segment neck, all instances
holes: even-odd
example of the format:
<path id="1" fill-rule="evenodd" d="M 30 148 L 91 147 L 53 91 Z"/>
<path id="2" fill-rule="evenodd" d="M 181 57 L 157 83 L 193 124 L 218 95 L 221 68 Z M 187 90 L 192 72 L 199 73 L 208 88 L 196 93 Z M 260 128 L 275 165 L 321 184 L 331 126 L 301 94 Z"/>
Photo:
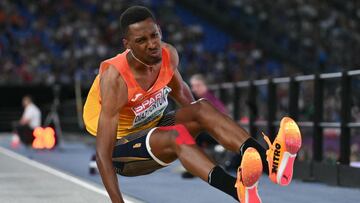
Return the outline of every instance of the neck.
<path id="1" fill-rule="evenodd" d="M 131 49 L 130 52 L 132 56 L 135 60 L 143 65 L 147 68 L 150 68 L 154 66 L 147 64 L 136 57 L 132 51 Z"/>

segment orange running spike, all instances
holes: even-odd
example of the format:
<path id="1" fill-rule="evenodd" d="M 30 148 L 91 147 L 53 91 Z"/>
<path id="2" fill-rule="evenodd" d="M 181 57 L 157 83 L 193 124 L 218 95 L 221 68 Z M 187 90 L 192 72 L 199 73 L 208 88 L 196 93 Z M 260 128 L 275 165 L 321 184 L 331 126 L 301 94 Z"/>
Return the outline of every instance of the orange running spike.
<path id="1" fill-rule="evenodd" d="M 258 152 L 255 148 L 249 147 L 245 152 L 242 158 L 242 161 L 237 173 L 237 180 L 235 186 L 237 189 L 238 198 L 241 203 L 261 203 L 261 200 L 258 194 L 257 187 L 258 181 L 261 176 L 263 168 L 261 158 Z"/>
<path id="2" fill-rule="evenodd" d="M 288 117 L 284 117 L 281 121 L 279 131 L 273 143 L 272 144 L 267 136 L 263 133 L 265 140 L 269 146 L 269 148 L 266 153 L 269 169 L 269 177 L 274 183 L 282 185 L 287 185 L 291 182 L 293 174 L 293 167 L 296 156 L 301 146 L 302 140 L 300 131 L 295 121 Z"/>

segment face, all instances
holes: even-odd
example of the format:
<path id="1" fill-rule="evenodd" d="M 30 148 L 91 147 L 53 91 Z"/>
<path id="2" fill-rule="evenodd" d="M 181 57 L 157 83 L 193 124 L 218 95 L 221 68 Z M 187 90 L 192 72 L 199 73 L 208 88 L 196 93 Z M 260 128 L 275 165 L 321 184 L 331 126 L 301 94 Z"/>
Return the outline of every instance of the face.
<path id="1" fill-rule="evenodd" d="M 126 48 L 131 49 L 135 56 L 145 63 L 150 65 L 159 63 L 162 59 L 161 44 L 161 37 L 160 30 L 156 23 L 150 18 L 145 20 L 137 23 L 132 24 L 128 27 L 128 31 L 125 38 L 123 42 Z"/>
<path id="2" fill-rule="evenodd" d="M 194 79 L 194 78 L 190 80 L 191 89 L 192 91 L 196 96 L 196 97 L 200 98 L 200 97 L 204 96 L 207 91 L 207 88 L 205 84 L 202 80 Z"/>
<path id="3" fill-rule="evenodd" d="M 24 107 L 25 107 L 29 104 L 30 104 L 31 101 L 30 100 L 28 97 L 24 97 L 22 101 L 23 108 Z"/>

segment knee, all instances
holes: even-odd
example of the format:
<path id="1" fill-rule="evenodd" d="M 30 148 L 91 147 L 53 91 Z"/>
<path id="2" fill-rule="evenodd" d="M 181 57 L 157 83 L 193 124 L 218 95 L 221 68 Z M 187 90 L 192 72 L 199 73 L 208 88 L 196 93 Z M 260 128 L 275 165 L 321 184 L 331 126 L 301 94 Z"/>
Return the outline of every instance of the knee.
<path id="1" fill-rule="evenodd" d="M 211 111 L 212 110 L 214 109 L 213 105 L 206 99 L 203 98 L 198 100 L 194 103 L 193 102 L 194 108 L 194 112 L 196 112 L 197 117 L 200 117 L 208 115 Z"/>

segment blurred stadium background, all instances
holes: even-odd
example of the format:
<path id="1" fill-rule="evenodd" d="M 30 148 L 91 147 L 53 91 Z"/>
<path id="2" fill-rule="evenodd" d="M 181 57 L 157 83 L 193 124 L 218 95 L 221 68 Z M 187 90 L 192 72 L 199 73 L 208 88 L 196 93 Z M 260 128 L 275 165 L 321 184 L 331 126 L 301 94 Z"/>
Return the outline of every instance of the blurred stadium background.
<path id="1" fill-rule="evenodd" d="M 64 0 L 60 1 L 42 0 L 0 0 L 0 89 L 2 96 L 0 103 L 0 131 L 4 138 L 11 130 L 11 122 L 20 118 L 22 112 L 21 99 L 25 94 L 31 94 L 43 113 L 43 121 L 56 108 L 60 121 L 62 140 L 76 140 L 91 146 L 94 142 L 93 138 L 86 134 L 82 121 L 82 106 L 101 61 L 115 55 L 123 50 L 118 21 L 122 12 L 131 5 L 144 5 L 151 9 L 155 14 L 161 27 L 164 39 L 176 47 L 180 56 L 179 69 L 186 82 L 193 74 L 202 73 L 210 83 L 212 89 L 225 103 L 230 110 L 232 116 L 249 130 L 253 137 L 258 137 L 262 131 L 271 136 L 275 135 L 279 119 L 285 115 L 290 115 L 299 121 L 304 138 L 302 150 L 298 155 L 296 177 L 301 180 L 321 182 L 337 186 L 360 187 L 360 56 L 360 2 L 355 0 L 342 1 L 338 0 L 295 0 L 291 1 L 281 0 L 271 1 L 249 0 L 137 0 L 133 1 L 117 0 Z M 4 141 L 1 145 L 5 146 L 9 142 Z"/>

